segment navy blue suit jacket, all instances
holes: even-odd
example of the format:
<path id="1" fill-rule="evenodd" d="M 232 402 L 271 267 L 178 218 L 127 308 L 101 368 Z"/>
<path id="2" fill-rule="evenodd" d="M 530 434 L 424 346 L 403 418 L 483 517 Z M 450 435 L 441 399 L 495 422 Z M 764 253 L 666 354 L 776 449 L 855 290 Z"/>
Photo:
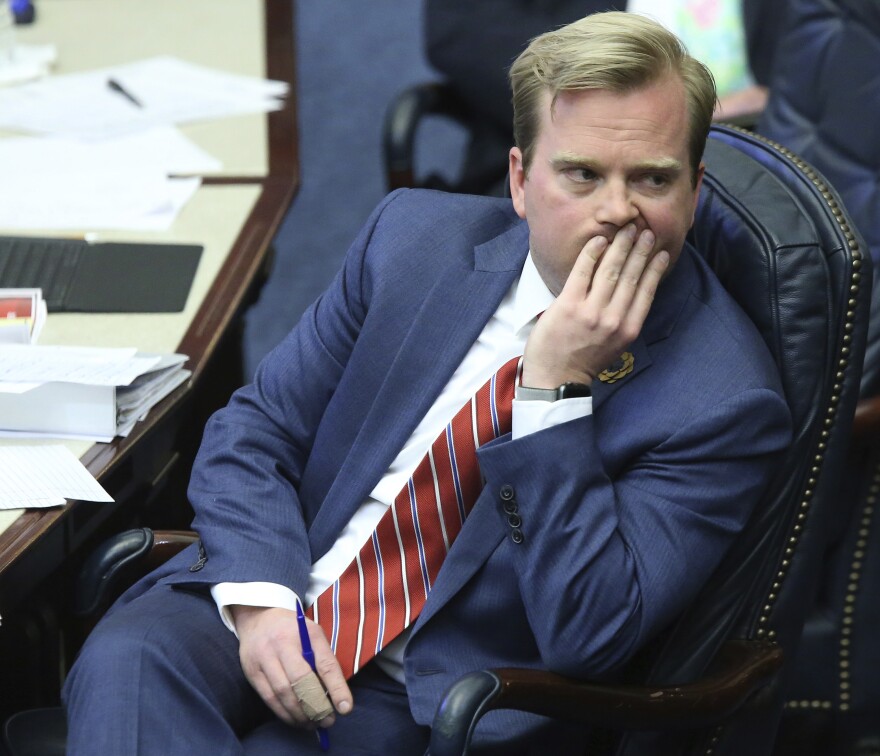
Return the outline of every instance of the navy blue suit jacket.
<path id="1" fill-rule="evenodd" d="M 486 486 L 443 567 L 411 636 L 405 656 L 407 687 L 415 720 L 429 725 L 443 690 L 462 673 L 491 666 L 542 667 L 575 676 L 603 675 L 618 666 L 687 604 L 745 521 L 768 476 L 774 453 L 789 441 L 789 417 L 771 358 L 756 331 L 694 251 L 688 248 L 661 286 L 640 338 L 632 345 L 634 372 L 613 384 L 594 381 L 594 414 L 513 441 L 508 433 L 479 450 Z M 196 573 L 188 569 L 197 559 L 191 551 L 160 573 L 164 582 L 205 586 L 224 581 L 272 581 L 304 593 L 312 563 L 322 556 L 389 466 L 519 274 L 528 251 L 528 231 L 507 200 L 405 190 L 389 196 L 374 213 L 350 251 L 336 280 L 260 367 L 253 384 L 243 388 L 208 422 L 189 491 L 207 558 Z M 512 712 L 498 715 L 479 731 L 485 738 L 515 737 L 535 719 Z M 515 488 L 524 540 L 515 543 L 498 494 L 504 484 Z"/>

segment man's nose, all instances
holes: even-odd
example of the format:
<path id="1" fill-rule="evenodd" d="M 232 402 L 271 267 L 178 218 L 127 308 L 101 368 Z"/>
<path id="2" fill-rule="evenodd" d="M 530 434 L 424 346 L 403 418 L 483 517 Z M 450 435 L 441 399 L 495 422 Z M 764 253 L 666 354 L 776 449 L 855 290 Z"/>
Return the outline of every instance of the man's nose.
<path id="1" fill-rule="evenodd" d="M 623 181 L 608 181 L 600 189 L 598 198 L 598 205 L 596 209 L 596 220 L 603 224 L 610 224 L 619 228 L 634 220 L 638 215 L 638 210 L 633 201 L 629 189 Z"/>

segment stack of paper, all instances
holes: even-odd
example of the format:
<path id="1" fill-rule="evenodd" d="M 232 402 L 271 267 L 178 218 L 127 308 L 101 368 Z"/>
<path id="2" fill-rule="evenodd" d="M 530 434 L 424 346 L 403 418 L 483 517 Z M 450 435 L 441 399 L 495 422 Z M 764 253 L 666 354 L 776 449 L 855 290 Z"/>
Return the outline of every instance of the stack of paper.
<path id="1" fill-rule="evenodd" d="M 42 290 L 38 288 L 34 289 L 24 289 L 0 288 L 0 343 L 27 344 L 36 343 L 47 316 L 47 306 L 42 297 Z"/>
<path id="2" fill-rule="evenodd" d="M 134 349 L 109 349 L 74 347 L 47 347 L 0 344 L 0 435 L 46 436 L 109 441 L 115 436 L 127 436 L 137 421 L 146 418 L 148 410 L 191 376 L 191 371 L 183 369 L 186 355 L 151 355 L 139 353 Z"/>
<path id="3" fill-rule="evenodd" d="M 157 57 L 121 66 L 57 76 L 0 90 L 0 128 L 44 136 L 0 139 L 0 226 L 35 229 L 111 229 L 166 230 L 201 182 L 196 176 L 221 170 L 221 163 L 188 140 L 175 128 L 176 124 L 280 109 L 289 89 L 288 83 L 222 72 L 171 57 Z"/>

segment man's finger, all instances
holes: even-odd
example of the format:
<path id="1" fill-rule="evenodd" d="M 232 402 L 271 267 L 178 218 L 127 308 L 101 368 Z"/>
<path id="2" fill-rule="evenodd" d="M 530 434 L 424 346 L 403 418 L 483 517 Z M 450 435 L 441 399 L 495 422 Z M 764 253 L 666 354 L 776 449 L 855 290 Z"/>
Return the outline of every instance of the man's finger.
<path id="1" fill-rule="evenodd" d="M 313 671 L 309 671 L 305 676 L 292 683 L 292 687 L 306 717 L 313 722 L 319 722 L 332 715 L 334 711 L 333 707 L 317 675 Z"/>
<path id="2" fill-rule="evenodd" d="M 651 259 L 655 241 L 655 237 L 652 231 L 645 229 L 638 235 L 627 257 L 619 276 L 611 301 L 614 306 L 619 306 L 624 311 L 628 310 Z"/>
<path id="3" fill-rule="evenodd" d="M 607 250 L 602 257 L 594 274 L 590 294 L 595 305 L 602 306 L 609 303 L 615 291 L 622 272 L 627 261 L 631 255 L 636 237 L 636 226 L 631 223 L 618 231 Z"/>
<path id="4" fill-rule="evenodd" d="M 607 240 L 601 236 L 592 238 L 585 244 L 574 263 L 572 269 L 565 282 L 560 296 L 565 296 L 583 299 L 590 289 L 596 268 L 608 246 Z"/>
<path id="5" fill-rule="evenodd" d="M 353 697 L 338 661 L 333 653 L 321 627 L 308 619 L 309 635 L 315 657 L 317 673 L 332 702 L 335 710 L 344 715 L 351 711 L 353 704 Z"/>
<path id="6" fill-rule="evenodd" d="M 309 721 L 300 707 L 299 702 L 279 664 L 278 670 L 270 676 L 263 671 L 250 681 L 262 699 L 277 717 L 288 724 L 302 726 L 308 725 Z"/>
<path id="7" fill-rule="evenodd" d="M 669 265 L 670 259 L 668 252 L 662 250 L 651 258 L 639 282 L 627 314 L 627 326 L 636 330 L 640 331 L 650 309 L 661 280 Z"/>

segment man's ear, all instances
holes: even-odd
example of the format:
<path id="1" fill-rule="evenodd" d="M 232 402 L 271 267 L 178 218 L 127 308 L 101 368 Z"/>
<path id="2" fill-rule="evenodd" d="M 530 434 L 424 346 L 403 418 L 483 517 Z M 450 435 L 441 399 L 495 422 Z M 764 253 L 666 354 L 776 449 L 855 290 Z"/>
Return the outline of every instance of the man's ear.
<path id="1" fill-rule="evenodd" d="M 525 183 L 526 179 L 525 170 L 523 163 L 521 150 L 517 147 L 511 147 L 509 154 L 509 172 L 510 190 L 514 208 L 519 217 L 526 219 L 525 204 Z"/>

